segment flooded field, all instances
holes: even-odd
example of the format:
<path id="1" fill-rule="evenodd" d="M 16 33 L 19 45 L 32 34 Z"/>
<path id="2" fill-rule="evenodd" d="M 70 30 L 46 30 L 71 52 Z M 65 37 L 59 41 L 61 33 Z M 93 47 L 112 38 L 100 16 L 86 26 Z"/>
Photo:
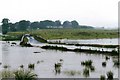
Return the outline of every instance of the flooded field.
<path id="1" fill-rule="evenodd" d="M 9 69 L 13 70 L 17 69 L 22 65 L 24 65 L 24 68 L 28 69 L 28 64 L 35 64 L 35 68 L 33 71 L 37 74 L 39 78 L 47 78 L 45 77 L 52 78 L 86 78 L 84 77 L 93 78 L 100 78 L 101 74 L 102 75 L 108 76 L 105 74 L 109 71 L 112 71 L 114 75 L 114 78 L 118 78 L 118 67 L 114 66 L 114 61 L 118 59 L 118 56 L 110 56 L 102 54 L 91 54 L 80 52 L 75 52 L 65 51 L 67 52 L 62 51 L 52 50 L 48 50 L 42 49 L 38 47 L 23 47 L 19 46 L 19 41 L 15 42 L 17 43 L 17 45 L 11 45 L 12 42 L 8 43 L 4 42 L 6 41 L 1 41 L 0 44 L 1 46 L 2 44 L 1 49 L 2 51 L 0 52 L 2 56 L 2 65 L 0 65 L 0 66 L 2 70 L 4 65 L 9 65 L 10 67 Z M 108 39 L 90 40 L 64 40 L 64 42 L 73 43 L 89 43 L 94 44 L 92 43 L 99 44 L 110 44 L 114 45 L 118 44 L 118 40 L 117 38 L 115 39 Z M 92 61 L 92 67 L 95 69 L 90 70 L 89 73 L 85 74 L 85 71 L 86 67 L 81 64 L 83 61 L 87 61 L 90 60 Z M 55 63 L 61 63 L 61 66 L 60 71 L 57 72 L 55 68 Z M 47 44 L 35 43 L 38 45 L 45 45 Z M 103 62 L 106 62 L 106 65 L 103 65 Z M 108 57 L 108 59 L 105 58 Z M 16 41 L 12 41 L 14 42 Z"/>
<path id="2" fill-rule="evenodd" d="M 68 43 L 73 44 L 71 43 L 82 44 L 99 44 L 110 45 L 114 45 L 118 44 L 118 38 L 112 38 L 110 39 L 88 39 L 74 40 L 65 39 L 59 40 L 48 40 L 51 42 L 58 42 L 59 41 L 63 43 Z"/>

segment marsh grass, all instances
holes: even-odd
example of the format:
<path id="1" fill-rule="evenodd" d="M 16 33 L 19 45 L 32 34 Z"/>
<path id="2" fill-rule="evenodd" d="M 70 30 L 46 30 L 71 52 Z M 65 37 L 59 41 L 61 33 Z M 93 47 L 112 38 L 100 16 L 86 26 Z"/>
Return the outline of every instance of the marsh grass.
<path id="1" fill-rule="evenodd" d="M 100 38 L 117 38 L 118 36 L 118 31 L 116 30 L 106 30 L 92 29 L 41 29 L 39 30 L 34 30 L 31 32 L 23 31 L 25 32 L 21 31 L 23 32 L 8 32 L 7 35 L 11 35 L 10 36 L 10 38 L 9 37 L 5 37 L 6 40 L 10 40 L 17 39 L 15 40 L 21 39 L 20 37 L 24 34 L 29 34 L 27 33 L 40 36 L 48 40 L 49 39 L 65 39 L 63 38 L 72 39 L 90 39 L 97 38 L 95 39 Z M 11 37 L 11 36 L 15 36 L 13 37 Z"/>
<path id="2" fill-rule="evenodd" d="M 64 71 L 64 75 L 65 74 L 72 76 L 76 75 L 80 75 L 82 73 L 80 71 L 70 70 L 66 70 L 68 71 Z"/>
<path id="3" fill-rule="evenodd" d="M 86 77 L 89 77 L 90 73 L 89 69 L 87 68 L 86 67 L 83 71 L 83 75 Z"/>
<path id="4" fill-rule="evenodd" d="M 14 75 L 13 71 L 9 70 L 5 70 L 1 71 L 1 78 L 14 78 L 15 75 Z"/>
<path id="5" fill-rule="evenodd" d="M 11 78 L 17 80 L 35 80 L 36 77 L 37 79 L 37 75 L 31 71 L 29 70 L 24 70 L 24 69 L 12 71 L 13 70 L 8 70 L 4 69 L 6 70 L 2 70 L 0 74 L 0 77 L 8 80 L 9 79 Z"/>
<path id="6" fill-rule="evenodd" d="M 113 80 L 113 73 L 114 72 L 111 71 L 107 72 L 107 74 L 108 80 Z"/>
<path id="7" fill-rule="evenodd" d="M 81 65 L 86 66 L 92 66 L 92 62 L 93 64 L 92 60 L 88 60 L 81 62 Z"/>
<path id="8" fill-rule="evenodd" d="M 82 49 L 81 48 L 69 49 L 65 47 L 53 46 L 49 45 L 46 45 L 41 47 L 43 49 L 59 50 L 62 51 L 67 51 L 80 52 L 84 52 L 89 53 L 93 54 L 91 53 L 96 54 L 102 54 L 105 53 L 103 54 L 114 55 L 118 55 L 118 52 L 116 51 L 104 51 L 96 50 Z"/>
<path id="9" fill-rule="evenodd" d="M 117 60 L 113 61 L 114 63 L 114 65 L 112 66 L 119 68 L 120 66 L 120 62 Z"/>
<path id="10" fill-rule="evenodd" d="M 87 69 L 91 71 L 92 72 L 96 71 L 95 70 L 95 67 L 92 65 L 93 61 L 91 60 L 85 60 L 87 61 L 83 61 L 82 60 L 81 65 L 86 67 L 84 68 Z"/>
<path id="11" fill-rule="evenodd" d="M 47 46 L 43 46 L 40 48 L 46 49 L 50 49 L 63 51 L 69 51 L 67 48 L 63 47 L 54 46 L 46 45 Z"/>
<path id="12" fill-rule="evenodd" d="M 36 80 L 34 79 L 38 76 L 32 72 L 28 70 L 18 70 L 14 72 L 15 76 L 15 79 L 18 80 Z"/>
<path id="13" fill-rule="evenodd" d="M 107 63 L 106 62 L 102 62 L 102 66 L 105 67 L 106 67 Z"/>
<path id="14" fill-rule="evenodd" d="M 101 75 L 100 78 L 100 80 L 105 80 L 105 76 L 103 75 Z"/>
<path id="15" fill-rule="evenodd" d="M 3 68 L 6 69 L 10 68 L 10 66 L 8 65 L 4 65 Z"/>
<path id="16" fill-rule="evenodd" d="M 33 69 L 34 71 L 35 65 L 36 64 L 28 64 L 28 68 L 31 69 Z"/>

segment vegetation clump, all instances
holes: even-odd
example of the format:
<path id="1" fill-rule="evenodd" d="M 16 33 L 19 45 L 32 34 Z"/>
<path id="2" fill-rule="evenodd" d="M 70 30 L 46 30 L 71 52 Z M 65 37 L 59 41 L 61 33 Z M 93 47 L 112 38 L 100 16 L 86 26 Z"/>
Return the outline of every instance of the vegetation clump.
<path id="1" fill-rule="evenodd" d="M 86 77 L 88 77 L 90 75 L 89 70 L 90 69 L 85 68 L 83 71 L 83 75 Z"/>
<path id="2" fill-rule="evenodd" d="M 111 59 L 107 56 L 104 58 L 107 60 Z"/>
<path id="3" fill-rule="evenodd" d="M 10 43 L 15 45 L 18 44 L 14 42 Z"/>
<path id="4" fill-rule="evenodd" d="M 105 67 L 106 67 L 106 62 L 102 62 L 102 66 Z"/>
<path id="5" fill-rule="evenodd" d="M 107 76 L 108 80 L 113 80 L 113 74 L 110 70 L 108 73 L 107 71 Z"/>
<path id="6" fill-rule="evenodd" d="M 51 49 L 64 51 L 68 51 L 70 50 L 64 47 L 53 46 L 45 45 L 47 46 L 43 46 L 40 48 L 47 49 Z"/>
<path id="7" fill-rule="evenodd" d="M 73 49 L 69 49 L 65 47 L 60 47 L 56 46 L 46 45 L 47 46 L 43 46 L 40 48 L 47 49 L 57 50 L 64 51 L 68 51 L 81 52 L 94 53 L 104 54 L 102 53 L 112 55 L 118 55 L 118 52 L 116 51 L 113 52 L 112 50 L 112 52 L 108 51 L 103 51 L 97 50 L 83 49 L 79 48 L 81 49 L 77 48 Z"/>
<path id="8" fill-rule="evenodd" d="M 3 68 L 6 69 L 10 67 L 9 65 L 4 65 Z"/>
<path id="9" fill-rule="evenodd" d="M 120 45 L 106 45 L 94 44 L 72 44 L 70 45 L 81 46 L 88 46 L 95 47 L 108 48 L 116 48 Z"/>
<path id="10" fill-rule="evenodd" d="M 30 69 L 34 69 L 35 65 L 36 64 L 28 64 L 28 68 Z"/>
<path id="11" fill-rule="evenodd" d="M 37 75 L 30 71 L 26 70 L 18 70 L 14 72 L 15 76 L 15 80 L 36 80 L 34 79 L 38 76 Z"/>
<path id="12" fill-rule="evenodd" d="M 120 64 L 120 62 L 116 60 L 114 61 L 112 62 L 114 62 L 114 66 L 119 68 Z"/>
<path id="13" fill-rule="evenodd" d="M 89 60 L 81 62 L 81 65 L 86 66 L 92 66 L 92 62 L 93 64 L 92 60 Z"/>
<path id="14" fill-rule="evenodd" d="M 92 70 L 90 71 L 95 71 L 95 67 L 91 64 L 93 63 L 92 60 L 88 60 L 81 62 L 81 65 L 85 66 L 86 68 Z"/>
<path id="15" fill-rule="evenodd" d="M 20 68 L 24 68 L 24 65 L 20 65 Z"/>
<path id="16" fill-rule="evenodd" d="M 62 65 L 61 63 L 55 63 L 54 66 L 56 74 L 60 74 L 61 73 L 61 69 Z"/>
<path id="17" fill-rule="evenodd" d="M 69 71 L 64 71 L 64 74 L 71 75 L 69 76 L 80 75 L 81 74 L 80 71 L 71 70 Z"/>
<path id="18" fill-rule="evenodd" d="M 3 70 L 1 73 L 1 77 L 4 78 L 14 78 L 14 73 L 12 71 L 8 70 Z"/>
<path id="19" fill-rule="evenodd" d="M 22 69 L 23 70 L 17 70 L 13 71 L 9 70 L 4 70 L 1 72 L 1 76 L 3 79 L 4 80 L 4 79 L 7 80 L 11 78 L 14 80 L 36 80 L 37 76 L 36 74 L 31 71 Z"/>
<path id="20" fill-rule="evenodd" d="M 105 80 L 105 76 L 103 75 L 101 75 L 100 78 L 100 80 Z"/>

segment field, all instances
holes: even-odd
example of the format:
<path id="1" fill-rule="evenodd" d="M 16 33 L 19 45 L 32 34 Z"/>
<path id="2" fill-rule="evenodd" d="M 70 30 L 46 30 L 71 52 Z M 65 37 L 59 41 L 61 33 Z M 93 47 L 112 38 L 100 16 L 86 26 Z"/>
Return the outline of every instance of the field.
<path id="1" fill-rule="evenodd" d="M 4 63 L 1 62 L 3 71 L 0 71 L 0 75 L 2 75 L 2 77 L 6 77 L 6 76 L 14 78 L 18 77 L 27 78 L 25 77 L 39 78 L 43 78 L 47 76 L 47 78 L 59 78 L 57 77 L 70 78 L 100 78 L 101 80 L 104 78 L 109 78 L 110 75 L 114 78 L 118 78 L 119 61 L 118 60 L 118 40 L 117 42 L 118 35 L 118 31 L 116 30 L 110 30 L 90 29 L 41 29 L 39 30 L 24 31 L 14 32 L 9 32 L 5 35 L 2 35 L 2 39 L 7 41 L 0 41 L 2 45 L 2 55 L 4 59 Z M 51 39 L 64 39 L 69 42 L 61 42 L 65 40 L 56 40 L 54 44 L 54 42 L 43 43 L 35 42 L 37 40 L 41 39 L 41 37 L 52 41 Z M 21 39 L 23 34 L 32 34 L 32 36 L 28 36 L 23 38 L 23 41 L 19 42 L 14 40 L 19 40 Z M 16 70 L 14 69 L 18 69 L 22 70 L 26 69 L 31 71 L 33 72 L 27 72 Z M 88 41 L 89 42 L 85 44 L 81 41 L 85 41 L 87 40 L 81 40 L 82 39 L 87 39 Z M 68 39 L 74 39 L 75 43 L 70 42 L 71 40 Z M 13 71 L 4 71 L 6 70 L 15 70 L 13 74 Z M 108 39 L 101 39 L 103 38 L 110 38 Z M 88 39 L 96 39 L 94 40 L 88 40 Z M 99 42 L 103 42 L 100 45 Z M 32 37 L 33 35 L 34 39 Z M 100 38 L 100 40 L 97 39 Z M 114 39 L 109 39 L 112 38 Z M 78 38 L 78 43 L 77 41 Z M 33 73 L 32 75 L 30 74 Z M 23 74 L 25 75 L 20 75 Z"/>
<path id="2" fill-rule="evenodd" d="M 69 39 L 91 39 L 106 38 L 117 38 L 118 36 L 118 30 L 107 30 L 93 29 L 42 29 L 38 30 L 25 31 L 17 32 L 8 32 L 7 35 L 11 37 L 3 37 L 7 39 L 7 40 L 11 39 L 9 40 L 16 40 L 20 39 L 23 34 L 29 34 L 27 33 L 31 34 L 34 34 L 42 37 L 46 39 L 66 39 L 64 38 Z M 3 40 L 5 40 L 4 38 Z"/>

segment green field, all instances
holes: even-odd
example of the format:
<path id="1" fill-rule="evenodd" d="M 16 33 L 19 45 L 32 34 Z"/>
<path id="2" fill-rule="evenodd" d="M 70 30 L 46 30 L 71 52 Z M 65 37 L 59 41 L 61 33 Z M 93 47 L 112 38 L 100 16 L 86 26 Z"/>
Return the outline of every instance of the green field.
<path id="1" fill-rule="evenodd" d="M 27 33 L 37 35 L 42 37 L 46 39 L 65 39 L 63 38 L 70 39 L 91 39 L 106 38 L 117 38 L 118 36 L 118 30 L 107 30 L 93 29 L 42 29 L 38 30 L 34 30 L 21 32 L 8 32 L 7 35 L 9 35 L 9 39 L 10 37 L 14 39 L 11 40 L 18 39 L 20 39 L 23 34 L 29 34 Z"/>

